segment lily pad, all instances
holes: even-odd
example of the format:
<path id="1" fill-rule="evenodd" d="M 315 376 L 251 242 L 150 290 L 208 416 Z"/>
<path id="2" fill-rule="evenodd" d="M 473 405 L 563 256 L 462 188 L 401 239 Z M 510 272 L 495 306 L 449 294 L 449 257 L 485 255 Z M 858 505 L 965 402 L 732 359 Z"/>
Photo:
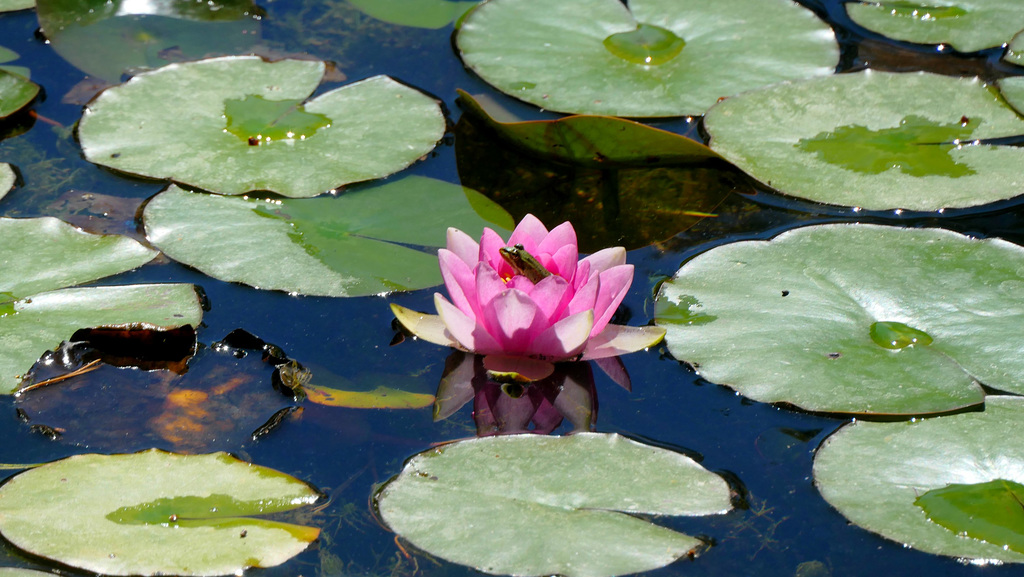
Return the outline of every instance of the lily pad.
<path id="1" fill-rule="evenodd" d="M 0 118 L 6 117 L 28 105 L 36 96 L 40 90 L 39 86 L 20 75 L 0 68 Z"/>
<path id="2" fill-rule="evenodd" d="M 432 150 L 445 131 L 445 120 L 435 99 L 386 77 L 377 76 L 333 90 L 304 102 L 322 80 L 325 63 L 318 61 L 284 60 L 269 63 L 257 57 L 225 57 L 167 66 L 135 77 L 130 82 L 105 90 L 88 106 L 78 128 L 86 159 L 110 168 L 154 178 L 165 178 L 221 194 L 237 195 L 256 190 L 269 190 L 288 197 L 312 197 L 349 183 L 380 178 L 404 168 Z"/>
<path id="3" fill-rule="evenodd" d="M 0 395 L 14 392 L 19 386 L 19 375 L 28 370 L 44 351 L 54 348 L 78 329 L 104 326 L 162 328 L 174 328 L 187 325 L 198 326 L 202 313 L 198 297 L 192 285 L 180 284 L 126 286 L 69 289 L 63 288 L 133 269 L 151 260 L 157 253 L 126 237 L 92 235 L 81 231 L 54 218 L 44 217 L 33 219 L 0 219 L 0 234 L 5 240 L 0 246 L 0 262 L 4 263 L 4 274 L 0 282 L 0 344 L 5 352 L 0 358 Z"/>
<path id="4" fill-rule="evenodd" d="M 362 296 L 400 290 L 413 290 L 441 283 L 435 249 L 445 246 L 448 226 L 475 232 L 486 226 L 511 229 L 512 218 L 496 205 L 472 190 L 424 177 L 409 177 L 394 182 L 348 191 L 338 197 L 298 200 L 264 200 L 233 198 L 185 191 L 173 185 L 149 201 L 143 215 L 148 239 L 170 257 L 221 280 L 245 283 L 259 288 L 325 296 Z M 429 247 L 429 253 L 408 246 Z"/>
<path id="5" fill-rule="evenodd" d="M 12 567 L 0 567 L 0 577 L 53 577 L 53 573 L 44 572 Z"/>
<path id="6" fill-rule="evenodd" d="M 120 82 L 122 74 L 157 68 L 175 62 L 232 54 L 250 53 L 259 40 L 261 28 L 261 10 L 250 0 L 162 0 L 158 2 L 134 2 L 126 0 L 39 0 L 37 8 L 40 26 L 49 44 L 62 58 L 89 75 L 114 83 Z"/>
<path id="7" fill-rule="evenodd" d="M 883 0 L 876 2 L 869 1 L 851 2 L 846 5 L 848 14 L 855 23 L 890 38 L 922 44 L 948 45 L 961 52 L 972 52 L 1005 44 L 1019 31 L 1024 28 L 1024 10 L 1018 0 Z"/>
<path id="8" fill-rule="evenodd" d="M 20 56 L 15 52 L 0 45 L 0 70 L 4 70 L 15 75 L 20 76 L 27 80 L 30 79 L 30 70 L 26 67 L 7 64 L 17 59 Z"/>
<path id="9" fill-rule="evenodd" d="M 814 465 L 815 483 L 825 499 L 856 525 L 922 551 L 965 559 L 1024 563 L 1024 554 L 1008 544 L 1006 537 L 1021 539 L 1020 525 L 1004 527 L 1001 538 L 985 532 L 988 542 L 974 535 L 995 516 L 999 520 L 999 495 L 984 495 L 986 486 L 1013 486 L 1024 482 L 1024 446 L 1007 440 L 1019 437 L 1020 422 L 1024 417 L 1024 398 L 994 396 L 988 398 L 984 411 L 908 422 L 890 423 L 856 422 L 841 429 L 826 440 L 816 454 Z M 935 500 L 934 494 L 964 492 L 963 485 L 983 494 L 974 497 L 965 516 L 974 518 L 951 521 L 931 504 L 923 506 L 922 499 Z M 1020 502 L 1013 499 L 1011 506 L 1020 516 Z"/>
<path id="10" fill-rule="evenodd" d="M 1003 60 L 1019 66 L 1024 66 L 1024 31 L 1022 31 L 1017 33 L 1009 43 L 1003 56 Z"/>
<path id="11" fill-rule="evenodd" d="M 33 8 L 35 5 L 35 0 L 0 0 L 0 12 L 5 12 L 21 10 Z"/>
<path id="12" fill-rule="evenodd" d="M 376 19 L 398 25 L 429 29 L 440 29 L 450 24 L 465 14 L 468 10 L 477 5 L 479 1 L 419 0 L 349 0 L 350 3 L 364 13 Z"/>
<path id="13" fill-rule="evenodd" d="M 4 163 L 0 163 L 0 199 L 2 199 L 14 186 L 16 182 L 16 175 L 11 165 Z"/>
<path id="14" fill-rule="evenodd" d="M 983 402 L 985 396 L 978 383 L 1006 391 L 1024 394 L 1024 339 L 1019 328 L 1024 319 L 1024 248 L 998 239 L 974 239 L 941 229 L 908 229 L 859 224 L 836 224 L 805 227 L 786 232 L 769 241 L 743 241 L 716 247 L 685 263 L 674 278 L 663 285 L 657 299 L 656 323 L 667 328 L 666 344 L 676 358 L 692 364 L 705 379 L 733 387 L 747 397 L 764 402 L 786 402 L 811 411 L 856 413 L 919 414 L 947 411 Z"/>
<path id="15" fill-rule="evenodd" d="M 81 454 L 19 473 L 0 487 L 0 534 L 23 550 L 87 571 L 109 575 L 179 575 L 194 576 L 237 575 L 247 568 L 277 566 L 304 550 L 320 533 L 314 528 L 252 517 L 291 510 L 317 501 L 321 494 L 315 488 L 283 473 L 239 460 L 225 453 L 182 455 L 153 450 L 133 454 L 115 455 Z"/>
<path id="16" fill-rule="evenodd" d="M 999 80 L 998 84 L 1000 92 L 1007 102 L 1018 111 L 1024 110 L 1024 77 L 1007 77 Z"/>
<path id="17" fill-rule="evenodd" d="M 590 576 L 594 577 L 639 572 L 664 566 L 699 547 L 701 541 L 630 515 L 712 515 L 730 510 L 729 488 L 724 480 L 681 454 L 638 443 L 613 434 L 581 433 L 567 437 L 520 435 L 481 438 L 458 442 L 421 453 L 408 461 L 400 474 L 383 487 L 376 496 L 377 508 L 384 522 L 403 538 L 431 554 L 492 574 Z"/>
<path id="18" fill-rule="evenodd" d="M 924 73 L 900 74 L 866 71 L 801 82 L 784 84 L 727 99 L 710 109 L 704 119 L 711 148 L 747 173 L 783 193 L 823 203 L 859 207 L 871 210 L 902 209 L 926 211 L 981 205 L 1016 196 L 1024 192 L 1024 179 L 1017 168 L 1024 160 L 1024 149 L 987 143 L 990 139 L 1024 134 L 1024 121 L 990 88 L 977 79 L 955 78 Z"/>
<path id="19" fill-rule="evenodd" d="M 644 167 L 696 162 L 722 157 L 703 144 L 674 133 L 654 128 L 637 122 L 609 116 L 577 115 L 549 121 L 499 122 L 490 115 L 481 104 L 466 92 L 458 90 L 458 102 L 464 109 L 498 133 L 502 138 L 528 152 L 546 160 L 599 169 L 610 169 L 622 167 Z"/>
<path id="20" fill-rule="evenodd" d="M 488 0 L 466 16 L 455 40 L 465 63 L 489 83 L 505 93 L 546 109 L 569 113 L 643 117 L 699 115 L 718 99 L 777 82 L 832 74 L 838 62 L 839 51 L 832 30 L 808 10 L 788 0 L 632 0 L 628 9 L 618 0 L 563 0 L 553 4 L 545 0 Z"/>

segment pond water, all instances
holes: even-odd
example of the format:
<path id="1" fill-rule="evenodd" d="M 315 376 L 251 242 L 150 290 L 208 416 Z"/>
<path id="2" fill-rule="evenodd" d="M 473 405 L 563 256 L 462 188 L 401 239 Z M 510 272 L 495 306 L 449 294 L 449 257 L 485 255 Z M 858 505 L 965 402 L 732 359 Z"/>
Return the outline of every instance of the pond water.
<path id="1" fill-rule="evenodd" d="M 650 575 L 724 575 L 803 576 L 893 574 L 1016 575 L 1021 569 L 1011 566 L 980 568 L 906 548 L 850 524 L 820 497 L 810 477 L 813 453 L 818 443 L 850 419 L 802 412 L 749 401 L 729 389 L 706 382 L 660 347 L 622 358 L 633 381 L 629 392 L 595 369 L 599 408 L 595 428 L 698 456 L 704 466 L 729 478 L 744 505 L 723 516 L 661 519 L 660 524 L 706 538 L 713 545 L 695 560 L 681 560 Z M 406 555 L 392 534 L 377 522 L 369 503 L 376 486 L 399 472 L 404 460 L 436 443 L 472 436 L 476 430 L 470 405 L 436 423 L 429 409 L 371 411 L 306 404 L 302 414 L 256 442 L 228 434 L 209 441 L 201 450 L 225 450 L 313 483 L 331 497 L 310 521 L 324 530 L 318 543 L 281 567 L 250 571 L 255 575 L 469 575 L 476 571 L 420 554 Z M 317 380 L 343 379 L 356 388 L 371 389 L 380 384 L 431 395 L 442 376 L 448 351 L 412 338 L 396 345 L 389 302 L 420 310 L 432 310 L 433 290 L 349 299 L 298 297 L 218 281 L 173 261 L 158 261 L 102 283 L 185 282 L 202 286 L 211 306 L 197 335 L 201 348 L 191 372 L 202 371 L 200 360 L 218 357 L 211 346 L 239 327 L 277 346 L 312 369 Z M 31 107 L 39 117 L 26 133 L 0 141 L 0 160 L 17 165 L 25 182 L 0 202 L 0 216 L 52 215 L 122 234 L 137 234 L 134 207 L 163 188 L 165 183 L 129 178 L 83 161 L 71 130 L 81 114 L 83 98 L 72 91 L 86 75 L 61 58 L 36 33 L 38 23 L 32 11 L 0 14 L 0 44 L 17 52 L 46 96 Z M 981 237 L 996 236 L 1024 245 L 1024 210 L 1018 200 L 943 215 L 854 212 L 771 195 L 734 170 L 711 164 L 679 168 L 675 178 L 724 192 L 711 217 L 689 223 L 685 231 L 663 230 L 661 242 L 628 252 L 637 276 L 618 316 L 630 325 L 646 324 L 653 315 L 653 292 L 688 258 L 711 247 L 742 238 L 767 238 L 789 228 L 810 223 L 855 220 L 914 226 L 942 226 Z M 442 99 L 452 122 L 460 118 L 455 89 L 488 94 L 523 118 L 556 118 L 502 96 L 464 68 L 452 49 L 451 26 L 430 31 L 391 25 L 367 17 L 343 0 L 274 0 L 263 4 L 261 50 L 278 55 L 303 53 L 334 61 L 349 81 L 384 73 Z M 125 426 L 125 414 L 138 395 L 130 387 L 99 386 L 74 401 L 89 407 L 93 419 L 55 441 L 36 433 L 17 418 L 12 397 L 0 421 L 0 463 L 36 463 L 92 451 L 129 452 L 151 447 L 181 448 Z M 924 70 L 995 78 L 1021 71 L 999 61 L 999 50 L 967 56 L 937 53 L 931 48 L 885 40 L 850 23 L 839 0 L 802 1 L 835 27 L 843 48 L 842 69 Z M 428 157 L 405 172 L 481 187 L 513 154 L 493 142 L 459 150 L 458 138 L 481 138 L 461 127 Z M 0 543 L 0 564 L 46 569 L 46 563 Z M 517 219 L 530 210 L 554 225 L 559 214 L 539 200 L 524 201 L 509 209 Z M 660 127 L 700 139 L 698 119 L 653 122 Z M 269 371 L 257 363 L 244 369 L 252 378 L 248 386 L 269 388 Z M 584 183 L 586 175 L 570 173 L 562 180 Z M 99 195 L 108 205 L 95 204 L 86 194 Z M 120 433 L 99 435 L 101 428 Z"/>

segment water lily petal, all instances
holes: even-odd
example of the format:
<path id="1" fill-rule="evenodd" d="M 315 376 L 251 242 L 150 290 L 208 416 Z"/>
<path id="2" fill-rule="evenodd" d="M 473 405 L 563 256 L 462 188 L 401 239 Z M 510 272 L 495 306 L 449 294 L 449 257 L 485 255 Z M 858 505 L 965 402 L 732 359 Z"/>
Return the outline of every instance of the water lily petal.
<path id="1" fill-rule="evenodd" d="M 503 277 L 509 277 L 512 273 L 512 269 L 504 260 L 500 255 L 499 249 L 505 246 L 505 242 L 496 232 L 489 228 L 484 228 L 479 247 L 478 262 L 485 262 L 489 264 Z"/>
<path id="2" fill-rule="evenodd" d="M 562 312 L 570 301 L 573 295 L 570 283 L 559 276 L 553 275 L 543 279 L 535 285 L 529 293 L 530 297 L 540 308 L 549 323 L 553 323 L 562 317 Z"/>
<path id="3" fill-rule="evenodd" d="M 592 268 L 591 263 L 585 260 L 581 260 L 577 265 L 575 273 L 572 280 L 574 288 L 574 290 L 578 290 L 588 282 L 592 276 L 597 276 L 599 271 L 595 271 L 593 275 L 590 273 Z"/>
<path id="4" fill-rule="evenodd" d="M 593 311 L 587 310 L 567 317 L 556 323 L 536 337 L 531 345 L 531 356 L 551 361 L 568 360 L 580 355 L 588 341 L 594 321 Z"/>
<path id="5" fill-rule="evenodd" d="M 569 303 L 567 309 L 566 314 L 571 315 L 586 310 L 593 310 L 596 302 L 599 289 L 601 284 L 599 275 L 595 274 L 588 279 L 583 285 L 576 288 L 572 298 Z"/>
<path id="6" fill-rule="evenodd" d="M 600 285 L 594 308 L 595 315 L 594 334 L 600 333 L 611 319 L 628 290 L 631 284 L 633 276 L 633 265 L 619 265 L 611 268 L 600 273 Z"/>
<path id="7" fill-rule="evenodd" d="M 502 348 L 494 338 L 488 334 L 484 327 L 478 324 L 475 319 L 468 316 L 463 313 L 446 299 L 438 293 L 435 293 L 435 305 L 449 335 L 461 345 L 456 348 L 484 354 L 500 352 Z"/>
<path id="8" fill-rule="evenodd" d="M 413 333 L 416 337 L 435 344 L 462 349 L 462 345 L 452 338 L 440 316 L 421 313 L 396 304 L 390 304 L 391 309 L 397 320 L 408 330 Z"/>
<path id="9" fill-rule="evenodd" d="M 576 244 L 566 245 L 558 249 L 545 259 L 544 265 L 548 270 L 554 274 L 559 275 L 571 282 L 576 272 L 577 266 L 578 251 Z"/>
<path id="10" fill-rule="evenodd" d="M 608 270 L 613 267 L 622 265 L 626 263 L 626 250 L 622 247 L 611 247 L 599 251 L 588 256 L 581 260 L 581 265 L 585 262 L 590 263 L 591 271 L 603 271 Z"/>
<path id="11" fill-rule="evenodd" d="M 535 286 L 533 282 L 526 277 L 521 275 L 517 275 L 509 279 L 506 284 L 506 288 L 520 290 L 527 294 L 531 294 L 533 291 Z"/>
<path id="12" fill-rule="evenodd" d="M 601 333 L 589 339 L 581 360 L 590 360 L 616 356 L 633 352 L 653 346 L 662 340 L 665 334 L 665 329 L 661 327 L 649 326 L 638 327 L 608 324 Z"/>
<path id="13" fill-rule="evenodd" d="M 471 269 L 479 260 L 480 246 L 472 237 L 460 230 L 455 228 L 449 227 L 447 230 L 447 249 L 456 255 Z"/>
<path id="14" fill-rule="evenodd" d="M 485 323 L 500 346 L 499 351 L 512 355 L 524 354 L 537 336 L 550 326 L 538 305 L 525 292 L 508 288 L 482 307 Z M 485 351 L 489 353 L 497 351 Z"/>
<path id="15" fill-rule="evenodd" d="M 526 214 L 513 231 L 509 239 L 508 245 L 513 246 L 521 243 L 525 249 L 532 254 L 539 252 L 537 248 L 548 234 L 548 230 L 541 222 L 538 218 L 531 214 Z"/>
<path id="16" fill-rule="evenodd" d="M 538 244 L 536 248 L 538 253 L 547 254 L 554 254 L 558 251 L 567 247 L 571 247 L 575 250 L 578 244 L 576 233 L 570 222 L 566 221 L 552 229 Z M 572 260 L 573 266 L 578 259 L 578 254 L 573 256 Z"/>
<path id="17" fill-rule="evenodd" d="M 455 253 L 446 249 L 439 249 L 438 256 L 441 273 L 452 303 L 464 313 L 476 318 L 479 314 L 479 308 L 477 304 L 477 290 L 473 270 Z M 475 259 L 471 265 L 476 266 Z"/>
<path id="18" fill-rule="evenodd" d="M 476 267 L 474 273 L 475 292 L 479 308 L 476 317 L 479 321 L 483 321 L 482 310 L 487 304 L 497 296 L 508 288 L 505 283 L 494 269 L 489 264 L 481 262 Z"/>

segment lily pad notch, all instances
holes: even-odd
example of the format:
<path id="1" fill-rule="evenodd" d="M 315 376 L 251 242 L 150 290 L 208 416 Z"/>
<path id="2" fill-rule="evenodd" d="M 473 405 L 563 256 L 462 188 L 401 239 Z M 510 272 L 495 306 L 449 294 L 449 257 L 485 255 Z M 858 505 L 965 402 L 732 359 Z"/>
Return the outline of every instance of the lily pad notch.
<path id="1" fill-rule="evenodd" d="M 86 109 L 78 129 L 86 159 L 122 172 L 172 181 L 220 194 L 239 195 L 254 191 L 269 191 L 293 198 L 313 197 L 351 183 L 382 178 L 405 168 L 430 152 L 445 133 L 446 120 L 436 99 L 385 76 L 376 76 L 308 98 L 319 85 L 326 69 L 322 61 L 288 60 L 269 62 L 254 56 L 232 56 L 170 65 L 137 76 L 100 94 Z M 188 89 L 188 98 L 180 97 Z"/>

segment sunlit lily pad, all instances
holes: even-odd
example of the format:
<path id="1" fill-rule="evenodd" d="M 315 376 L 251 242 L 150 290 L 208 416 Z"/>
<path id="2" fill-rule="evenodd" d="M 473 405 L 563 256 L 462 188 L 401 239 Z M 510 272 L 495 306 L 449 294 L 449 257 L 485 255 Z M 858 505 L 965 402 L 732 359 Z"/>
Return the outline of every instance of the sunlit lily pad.
<path id="1" fill-rule="evenodd" d="M 169 63 L 215 56 L 249 53 L 260 38 L 261 13 L 251 0 L 162 0 L 158 2 L 134 2 L 130 0 L 39 0 L 37 10 L 41 29 L 52 49 L 63 58 L 87 74 L 114 83 L 120 82 L 122 74 L 161 67 Z"/>
<path id="2" fill-rule="evenodd" d="M 349 0 L 351 4 L 366 14 L 376 19 L 395 24 L 420 28 L 433 29 L 443 28 L 459 18 L 479 2 L 475 1 L 423 0 Z"/>
<path id="3" fill-rule="evenodd" d="M 133 269 L 151 260 L 157 253 L 126 237 L 90 235 L 53 218 L 46 217 L 36 219 L 0 219 L 0 263 L 4 264 L 4 274 L 0 278 L 0 344 L 5 353 L 0 356 L 0 394 L 12 393 L 20 385 L 19 377 L 47 350 L 53 349 L 79 329 L 103 326 L 129 327 L 134 326 L 161 329 L 198 325 L 203 311 L 193 285 L 181 284 L 120 286 L 67 289 L 63 288 Z"/>
<path id="4" fill-rule="evenodd" d="M 0 163 L 0 200 L 12 189 L 16 182 L 16 175 L 11 165 L 4 163 Z"/>
<path id="5" fill-rule="evenodd" d="M 846 4 L 849 16 L 857 24 L 894 39 L 923 44 L 947 45 L 961 52 L 971 52 L 1004 44 L 1024 27 L 1024 8 L 1018 0 L 881 0 L 876 2 L 870 1 L 856 1 Z"/>
<path id="6" fill-rule="evenodd" d="M 182 455 L 152 450 L 127 455 L 77 455 L 23 472 L 0 486 L 0 534 L 23 550 L 87 571 L 109 575 L 184 575 L 193 576 L 238 575 L 246 568 L 277 566 L 304 550 L 320 533 L 315 528 L 252 517 L 295 509 L 318 500 L 320 493 L 310 485 L 277 471 L 238 460 L 228 454 Z"/>
<path id="7" fill-rule="evenodd" d="M 1018 168 L 1024 161 L 1024 148 L 986 144 L 983 140 L 1024 134 L 1024 121 L 989 88 L 977 79 L 955 78 L 924 73 L 897 74 L 867 71 L 777 86 L 727 99 L 709 110 L 705 118 L 711 148 L 748 173 L 781 192 L 819 202 L 878 210 L 899 208 L 925 211 L 980 205 L 1017 196 L 1024 191 L 1024 178 Z"/>
<path id="8" fill-rule="evenodd" d="M 1024 248 L 998 239 L 977 240 L 941 229 L 907 229 L 858 224 L 813 226 L 789 231 L 769 241 L 743 241 L 716 247 L 685 263 L 674 278 L 663 285 L 657 300 L 656 323 L 667 328 L 666 343 L 674 356 L 695 366 L 698 373 L 709 381 L 729 385 L 747 397 L 764 402 L 785 402 L 813 411 L 864 413 L 919 414 L 946 411 L 982 402 L 985 397 L 978 383 L 1013 393 L 1024 393 L 1024 291 Z"/>
<path id="9" fill-rule="evenodd" d="M 269 201 L 226 197 L 185 191 L 173 185 L 150 201 L 143 212 L 147 237 L 168 256 L 222 280 L 245 283 L 259 288 L 325 296 L 362 296 L 400 290 L 413 290 L 441 283 L 435 249 L 445 246 L 448 226 L 468 231 L 479 231 L 486 226 L 511 229 L 512 218 L 495 204 L 475 192 L 456 185 L 422 177 L 409 178 L 317 199 Z M 429 247 L 426 252 L 402 245 Z"/>
<path id="10" fill-rule="evenodd" d="M 1003 58 L 1006 61 L 1020 66 L 1024 66 L 1024 30 L 1016 34 L 1008 44 L 1005 52 Z"/>
<path id="11" fill-rule="evenodd" d="M 489 83 L 508 94 L 541 107 L 562 112 L 639 117 L 699 115 L 718 99 L 776 82 L 831 74 L 838 61 L 838 48 L 832 30 L 808 10 L 788 0 L 632 0 L 628 9 L 618 0 L 489 0 L 467 15 L 457 35 L 457 45 L 466 64 Z"/>
<path id="12" fill-rule="evenodd" d="M 1024 77 L 1006 77 L 998 81 L 998 85 L 1001 93 L 1009 104 L 1019 111 L 1024 111 Z"/>
<path id="13" fill-rule="evenodd" d="M 1016 440 L 1024 414 L 1024 398 L 989 396 L 984 412 L 974 412 L 909 422 L 889 423 L 858 422 L 848 425 L 825 441 L 814 459 L 815 483 L 826 500 L 854 524 L 919 550 L 966 559 L 1024 563 L 1024 553 L 1018 549 L 1022 537 L 1020 501 L 1010 497 L 1008 507 L 1001 506 L 1007 488 L 1024 483 L 1024 446 Z M 957 501 L 956 493 L 969 496 L 970 504 L 962 503 L 946 511 L 936 500 Z"/>
<path id="14" fill-rule="evenodd" d="M 381 489 L 376 498 L 379 514 L 392 530 L 426 552 L 488 573 L 523 575 L 607 576 L 644 571 L 666 565 L 697 548 L 701 541 L 630 515 L 714 515 L 730 510 L 729 488 L 724 480 L 683 455 L 608 434 L 582 433 L 567 437 L 524 435 L 478 438 L 431 449 L 409 460 L 401 473 Z"/>
<path id="15" fill-rule="evenodd" d="M 35 0 L 0 0 L 0 12 L 4 12 L 28 9 L 35 7 Z"/>
<path id="16" fill-rule="evenodd" d="M 0 567 L 0 577 L 53 577 L 54 573 L 43 572 L 20 568 L 8 567 Z"/>
<path id="17" fill-rule="evenodd" d="M 268 190 L 290 197 L 311 197 L 349 183 L 379 178 L 403 169 L 430 151 L 445 132 L 445 120 L 435 99 L 381 75 L 339 88 L 303 102 L 317 87 L 324 73 L 324 62 L 293 60 L 267 62 L 257 57 L 225 57 L 168 66 L 134 77 L 131 81 L 104 91 L 88 106 L 78 128 L 86 159 L 119 170 L 155 178 L 165 178 L 214 192 L 235 195 L 256 190 Z"/>

